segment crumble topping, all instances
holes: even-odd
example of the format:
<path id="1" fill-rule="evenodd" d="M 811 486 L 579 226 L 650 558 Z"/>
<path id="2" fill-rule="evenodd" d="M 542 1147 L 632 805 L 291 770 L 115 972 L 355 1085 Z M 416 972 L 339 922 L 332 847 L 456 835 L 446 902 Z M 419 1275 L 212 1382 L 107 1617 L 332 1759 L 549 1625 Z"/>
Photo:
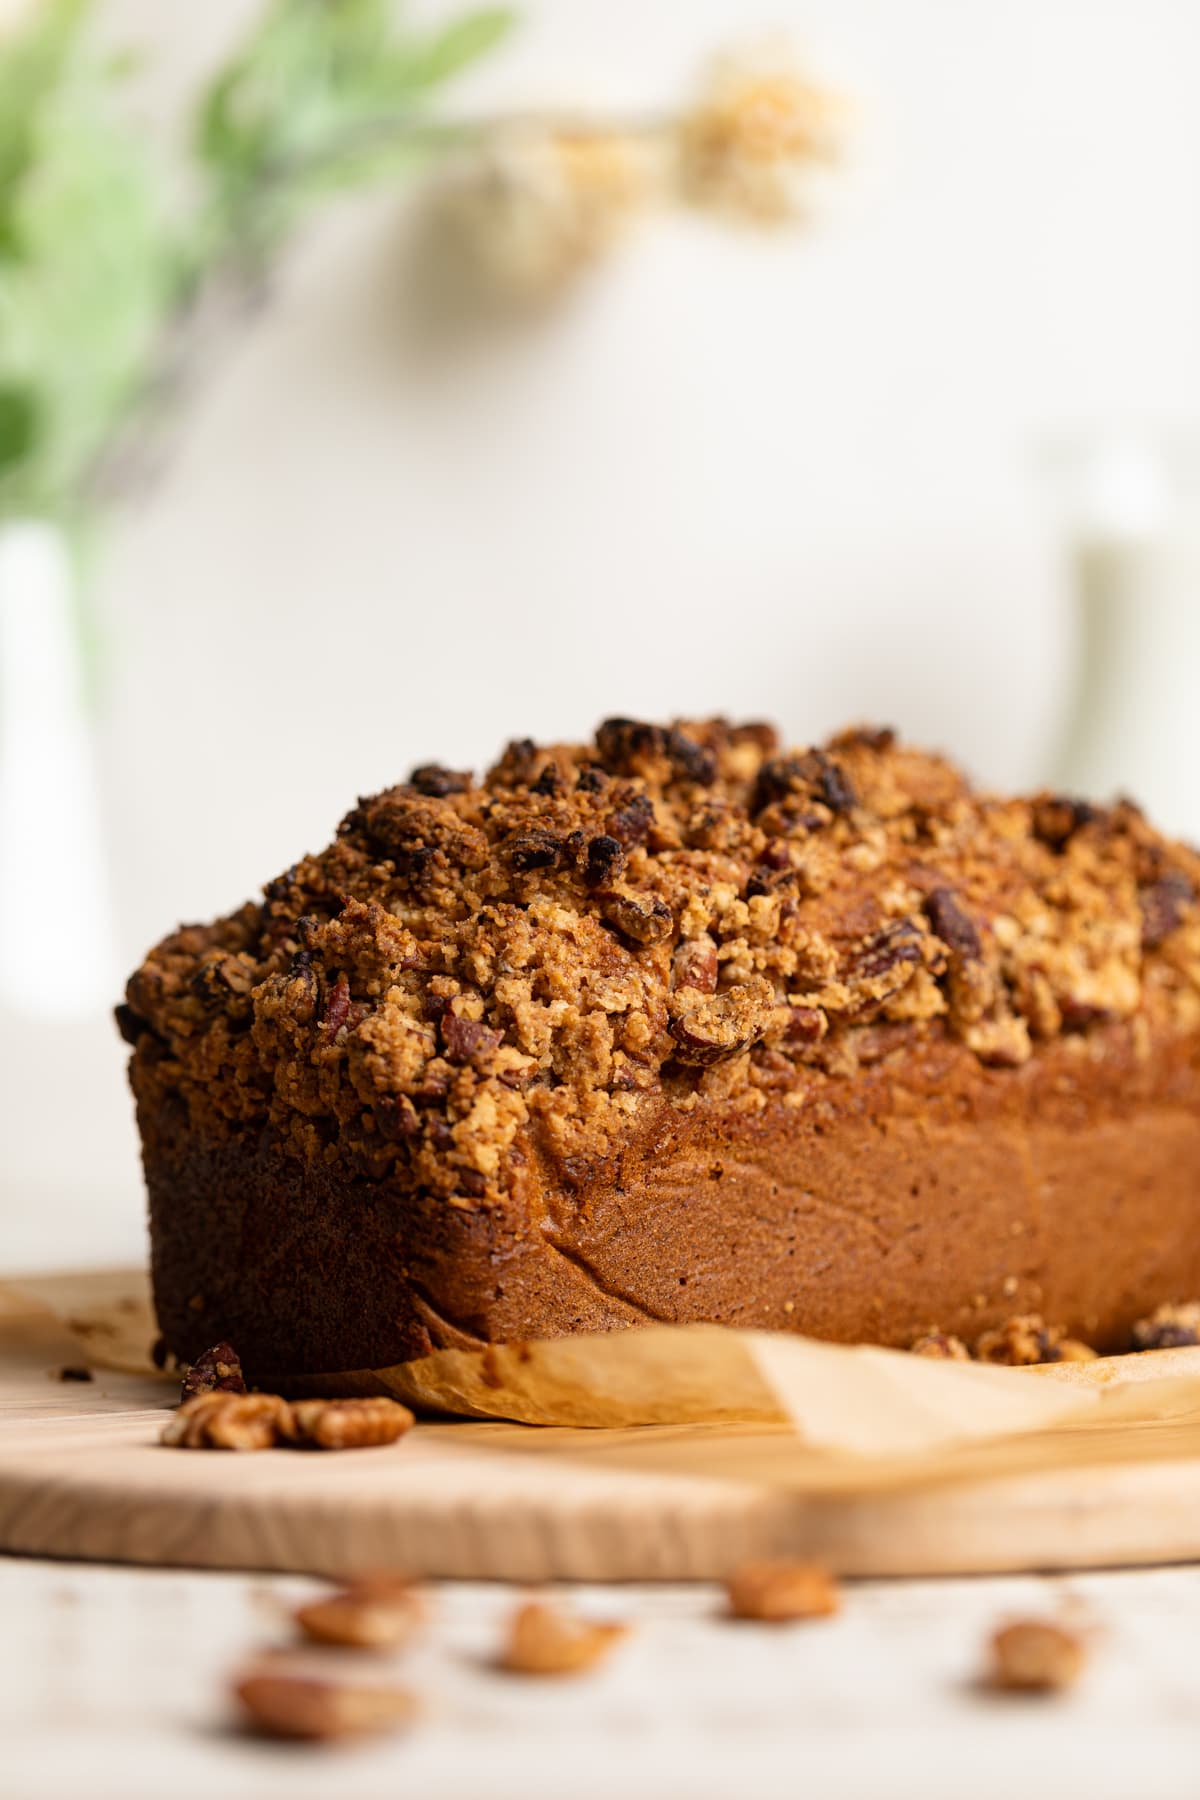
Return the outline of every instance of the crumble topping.
<path id="1" fill-rule="evenodd" d="M 1160 838 L 1128 801 L 1104 811 L 1054 794 L 1014 800 L 976 794 L 948 761 L 899 744 L 890 731 L 855 729 L 809 751 L 783 751 L 771 727 L 714 720 L 663 727 L 612 718 L 588 745 L 511 744 L 485 778 L 424 764 L 403 784 L 358 802 L 327 849 L 293 864 L 250 903 L 211 926 L 183 926 L 154 949 L 130 981 L 117 1023 L 134 1046 L 133 1085 L 146 1100 L 175 1096 L 191 1128 L 211 1134 L 269 1124 L 285 1152 L 381 1179 L 391 1174 L 471 1209 L 500 1196 L 527 1131 L 565 1159 L 603 1154 L 652 1102 L 685 1110 L 710 1097 L 756 1112 L 773 1096 L 800 1106 L 823 1085 L 937 1037 L 957 1039 L 989 1067 L 1019 1069 L 1039 1043 L 1130 1020 L 1142 1043 L 1153 1025 L 1200 1029 L 1200 856 Z"/>

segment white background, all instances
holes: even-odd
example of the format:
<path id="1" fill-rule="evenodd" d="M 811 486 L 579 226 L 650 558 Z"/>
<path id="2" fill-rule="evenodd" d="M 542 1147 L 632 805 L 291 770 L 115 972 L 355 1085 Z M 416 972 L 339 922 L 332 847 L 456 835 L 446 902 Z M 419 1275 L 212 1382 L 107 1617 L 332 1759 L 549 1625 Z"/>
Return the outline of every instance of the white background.
<path id="1" fill-rule="evenodd" d="M 97 594 L 110 654 L 99 746 L 122 965 L 178 920 L 229 908 L 330 831 L 355 796 L 403 776 L 416 759 L 483 763 L 509 735 L 577 735 L 607 712 L 771 714 L 798 740 L 865 716 L 951 748 L 989 783 L 1032 782 L 1050 754 L 1070 644 L 1070 622 L 1040 444 L 1114 415 L 1188 424 L 1200 414 L 1200 8 L 1190 0 L 779 0 L 764 14 L 729 0 L 546 0 L 526 6 L 514 43 L 459 90 L 462 108 L 534 103 L 656 107 L 684 98 L 710 52 L 777 25 L 857 100 L 854 165 L 810 231 L 765 238 L 692 217 L 652 221 L 560 306 L 533 321 L 437 335 L 414 315 L 411 207 L 402 195 L 356 203 L 328 218 L 295 254 L 266 315 L 238 339 L 192 406 L 165 483 L 112 527 Z M 139 1254 L 141 1199 L 120 1048 L 103 1018 L 57 1027 L 0 1014 L 0 1267 Z M 110 29 L 151 47 L 145 94 L 150 129 L 176 129 L 179 97 L 252 8 L 246 0 L 207 0 L 203 8 L 111 0 Z"/>

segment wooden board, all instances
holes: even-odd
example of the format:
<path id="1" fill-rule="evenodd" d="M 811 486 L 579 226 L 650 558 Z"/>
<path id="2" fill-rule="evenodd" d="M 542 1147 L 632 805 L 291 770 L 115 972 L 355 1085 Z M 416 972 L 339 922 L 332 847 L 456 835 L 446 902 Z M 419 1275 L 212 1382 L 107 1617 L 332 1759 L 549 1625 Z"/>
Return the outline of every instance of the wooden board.
<path id="1" fill-rule="evenodd" d="M 79 1358 L 74 1340 L 43 1310 L 0 1312 L 0 1550 L 188 1567 L 264 1568 L 333 1573 L 355 1567 L 398 1565 L 428 1576 L 516 1580 L 671 1580 L 717 1578 L 745 1558 L 767 1555 L 816 1556 L 846 1574 L 905 1575 L 1166 1562 L 1200 1557 L 1200 1458 L 963 1481 L 924 1490 L 872 1495 L 796 1495 L 785 1484 L 790 1433 L 758 1427 L 674 1427 L 594 1432 L 469 1423 L 421 1423 L 403 1442 L 385 1449 L 330 1455 L 279 1452 L 239 1455 L 166 1450 L 157 1442 L 174 1390 L 145 1378 L 101 1372 L 88 1385 L 58 1381 L 51 1371 Z M 709 1459 L 714 1431 L 729 1442 L 731 1475 L 716 1479 L 690 1470 L 688 1457 Z"/>

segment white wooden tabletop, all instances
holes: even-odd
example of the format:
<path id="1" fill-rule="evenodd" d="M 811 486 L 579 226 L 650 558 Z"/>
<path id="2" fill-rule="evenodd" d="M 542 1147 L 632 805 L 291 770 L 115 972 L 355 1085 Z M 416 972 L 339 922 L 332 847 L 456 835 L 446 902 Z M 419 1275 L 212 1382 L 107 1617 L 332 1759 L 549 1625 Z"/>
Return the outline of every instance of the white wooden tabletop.
<path id="1" fill-rule="evenodd" d="M 1200 1786 L 1200 1569 L 850 1585 L 839 1619 L 778 1629 L 721 1620 L 716 1590 L 702 1587 L 571 1589 L 579 1609 L 629 1622 L 634 1631 L 603 1670 L 552 1683 L 500 1675 L 488 1663 L 515 1591 L 495 1586 L 445 1584 L 436 1591 L 436 1620 L 425 1642 L 395 1662 L 396 1675 L 423 1698 L 424 1720 L 399 1739 L 348 1748 L 263 1744 L 236 1731 L 227 1695 L 229 1675 L 257 1649 L 289 1641 L 287 1607 L 321 1587 L 306 1579 L 149 1570 L 0 1558 L 0 1794 L 4 1799 L 271 1800 L 273 1796 L 420 1796 L 422 1800 L 741 1800 L 741 1796 L 861 1800 L 1015 1800 L 1024 1795 L 1095 1800 L 1193 1800 Z M 1097 1633 L 1087 1672 L 1074 1693 L 1052 1700 L 999 1698 L 974 1684 L 985 1637 L 1004 1615 L 1064 1613 Z"/>

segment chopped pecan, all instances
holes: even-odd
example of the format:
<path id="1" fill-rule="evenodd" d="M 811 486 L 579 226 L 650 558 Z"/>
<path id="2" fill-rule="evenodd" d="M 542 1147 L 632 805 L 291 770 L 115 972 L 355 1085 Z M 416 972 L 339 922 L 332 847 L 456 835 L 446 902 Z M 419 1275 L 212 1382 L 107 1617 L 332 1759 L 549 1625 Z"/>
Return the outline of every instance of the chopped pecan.
<path id="1" fill-rule="evenodd" d="M 513 834 L 503 846 L 503 853 L 512 868 L 518 872 L 557 866 L 561 860 L 564 846 L 561 839 L 550 831 L 536 827 Z"/>
<path id="2" fill-rule="evenodd" d="M 539 752 L 536 744 L 530 737 L 509 741 L 499 761 L 489 772 L 487 778 L 488 784 L 509 787 L 526 785 L 536 777 Z"/>
<path id="3" fill-rule="evenodd" d="M 648 946 L 660 942 L 671 934 L 674 928 L 673 914 L 665 902 L 656 896 L 613 893 L 602 897 L 600 910 L 605 921 L 638 944 Z"/>
<path id="4" fill-rule="evenodd" d="M 440 1027 L 447 1059 L 454 1063 L 466 1063 L 497 1048 L 503 1039 L 503 1031 L 489 1027 L 483 1022 L 460 1016 L 457 1001 L 452 998 L 441 1017 Z"/>
<path id="5" fill-rule="evenodd" d="M 393 1443 L 414 1425 L 414 1415 L 400 1403 L 384 1396 L 365 1396 L 338 1400 L 313 1399 L 296 1401 L 292 1408 L 297 1442 L 302 1446 L 326 1450 L 374 1447 Z"/>
<path id="6" fill-rule="evenodd" d="M 438 764 L 427 764 L 414 768 L 409 777 L 408 784 L 424 797 L 441 798 L 468 791 L 472 787 L 473 776 L 471 771 L 455 771 Z"/>
<path id="7" fill-rule="evenodd" d="M 819 1564 L 808 1562 L 766 1561 L 745 1564 L 735 1570 L 725 1583 L 730 1616 L 741 1619 L 775 1623 L 831 1616 L 840 1611 L 841 1595 L 837 1582 L 827 1569 Z"/>
<path id="8" fill-rule="evenodd" d="M 614 773 L 627 774 L 642 760 L 661 756 L 666 735 L 662 727 L 622 717 L 613 717 L 602 722 L 596 733 L 596 745 L 604 765 Z"/>
<path id="9" fill-rule="evenodd" d="M 375 1104 L 375 1116 L 380 1134 L 391 1141 L 404 1141 L 417 1136 L 421 1128 L 420 1116 L 411 1098 L 403 1093 L 393 1096 L 386 1096 Z"/>
<path id="10" fill-rule="evenodd" d="M 667 762 L 670 773 L 702 785 L 709 785 L 716 779 L 717 761 L 713 752 L 676 726 L 668 728 L 623 718 L 612 718 L 603 722 L 596 733 L 597 747 L 604 765 L 615 774 L 628 776 L 654 773 L 653 765 Z"/>
<path id="11" fill-rule="evenodd" d="M 351 1009 L 351 999 L 349 983 L 344 972 L 339 972 L 334 985 L 328 995 L 322 1029 L 325 1040 L 331 1044 L 336 1039 L 339 1032 L 348 1022 Z"/>
<path id="12" fill-rule="evenodd" d="M 673 986 L 677 989 L 687 987 L 708 995 L 716 991 L 718 973 L 717 945 L 707 933 L 681 941 L 674 952 L 672 974 Z"/>
<path id="13" fill-rule="evenodd" d="M 805 1005 L 791 1004 L 787 1008 L 787 1021 L 784 1027 L 783 1040 L 786 1045 L 810 1046 L 819 1043 L 828 1033 L 828 1018 L 820 1008 Z"/>
<path id="14" fill-rule="evenodd" d="M 279 1395 L 214 1391 L 200 1394 L 182 1403 L 163 1429 L 161 1440 L 164 1444 L 177 1447 L 252 1451 L 265 1449 L 293 1440 L 295 1433 L 291 1409 Z"/>
<path id="15" fill-rule="evenodd" d="M 585 793 L 598 793 L 606 786 L 609 778 L 605 771 L 591 764 L 586 764 L 579 771 L 576 781 L 576 790 Z"/>
<path id="16" fill-rule="evenodd" d="M 247 1675 L 235 1683 L 235 1693 L 255 1729 L 270 1736 L 306 1740 L 333 1740 L 378 1734 L 410 1723 L 420 1710 L 411 1693 L 395 1686 L 339 1682 L 269 1671 Z"/>
<path id="17" fill-rule="evenodd" d="M 853 785 L 840 764 L 821 750 L 813 749 L 799 756 L 773 758 L 763 763 L 758 775 L 752 808 L 756 813 L 793 795 L 807 796 L 821 803 L 836 815 L 850 812 L 859 803 Z"/>
<path id="18" fill-rule="evenodd" d="M 848 959 L 844 969 L 845 980 L 856 985 L 874 983 L 901 973 L 900 986 L 923 960 L 920 933 L 911 920 L 902 919 L 891 922 L 863 940 Z"/>
<path id="19" fill-rule="evenodd" d="M 150 1028 L 128 1003 L 121 1002 L 114 1009 L 114 1016 L 120 1036 L 129 1045 L 136 1047 L 143 1032 L 147 1032 Z"/>
<path id="20" fill-rule="evenodd" d="M 530 792 L 548 797 L 556 794 L 562 785 L 562 775 L 556 764 L 548 761 L 531 786 Z"/>
<path id="21" fill-rule="evenodd" d="M 1085 1647 L 1078 1634 L 1051 1620 L 1015 1620 L 997 1630 L 991 1638 L 986 1679 L 988 1685 L 1006 1691 L 1044 1693 L 1061 1691 L 1071 1686 L 1081 1674 L 1085 1661 Z"/>
<path id="22" fill-rule="evenodd" d="M 1031 827 L 1035 837 L 1054 851 L 1061 852 L 1077 832 L 1100 817 L 1098 810 L 1089 803 L 1066 796 L 1049 794 L 1037 797 L 1032 805 Z"/>
<path id="23" fill-rule="evenodd" d="M 655 818 L 653 801 L 643 792 L 632 796 L 607 818 L 608 834 L 627 847 L 643 843 L 649 835 Z"/>
<path id="24" fill-rule="evenodd" d="M 944 886 L 933 889 L 926 898 L 924 909 L 932 930 L 953 956 L 963 959 L 978 959 L 982 953 L 982 945 L 977 928 L 962 908 L 952 890 Z"/>
<path id="25" fill-rule="evenodd" d="M 1168 1348 L 1185 1347 L 1200 1344 L 1200 1302 L 1194 1301 L 1181 1304 L 1168 1303 L 1161 1305 L 1148 1317 L 1137 1321 L 1132 1328 L 1132 1349 L 1139 1352 Z"/>
<path id="26" fill-rule="evenodd" d="M 976 1360 L 1012 1366 L 1021 1366 L 1069 1361 L 1089 1361 L 1095 1359 L 1096 1352 L 1081 1342 L 1068 1337 L 1061 1326 L 1048 1326 L 1039 1314 L 1028 1314 L 1011 1317 L 1001 1328 L 983 1333 L 974 1346 Z"/>
<path id="27" fill-rule="evenodd" d="M 715 781 L 717 773 L 717 761 L 713 752 L 673 726 L 666 735 L 665 750 L 670 761 L 683 777 L 700 785 L 709 786 Z"/>
<path id="28" fill-rule="evenodd" d="M 676 1045 L 676 1060 L 692 1066 L 707 1066 L 737 1054 L 756 1043 L 781 1016 L 771 984 L 763 977 L 755 976 L 745 983 L 679 1009 L 672 1007 L 668 1028 Z"/>
<path id="29" fill-rule="evenodd" d="M 1139 889 L 1139 900 L 1142 917 L 1141 943 L 1144 949 L 1155 949 L 1183 923 L 1184 910 L 1196 900 L 1193 884 L 1181 871 L 1171 871 L 1152 884 Z"/>
<path id="30" fill-rule="evenodd" d="M 340 1590 L 299 1607 L 294 1618 L 305 1635 L 324 1644 L 367 1649 L 393 1649 L 411 1640 L 425 1626 L 429 1610 L 423 1591 L 407 1577 L 379 1574 L 355 1579 Z"/>
<path id="31" fill-rule="evenodd" d="M 599 1623 L 579 1618 L 546 1603 L 533 1601 L 522 1605 L 512 1615 L 498 1660 L 501 1667 L 517 1674 L 547 1676 L 578 1673 L 590 1668 L 606 1657 L 627 1633 L 626 1626 L 615 1623 Z"/>
<path id="32" fill-rule="evenodd" d="M 619 877 L 625 867 L 625 851 L 618 839 L 610 835 L 602 834 L 591 839 L 587 844 L 584 867 L 584 881 L 590 887 L 606 886 Z"/>
<path id="33" fill-rule="evenodd" d="M 938 1331 L 930 1331 L 917 1338 L 910 1346 L 910 1353 L 932 1359 L 970 1361 L 970 1354 L 965 1344 L 956 1336 Z"/>
<path id="34" fill-rule="evenodd" d="M 865 749 L 881 754 L 892 748 L 896 740 L 896 730 L 890 727 L 872 727 L 863 725 L 846 729 L 836 735 L 830 742 L 830 747 L 837 750 Z"/>
<path id="35" fill-rule="evenodd" d="M 205 1351 L 183 1374 L 181 1400 L 186 1401 L 200 1394 L 215 1392 L 245 1394 L 247 1389 L 238 1354 L 227 1341 L 222 1341 Z"/>

